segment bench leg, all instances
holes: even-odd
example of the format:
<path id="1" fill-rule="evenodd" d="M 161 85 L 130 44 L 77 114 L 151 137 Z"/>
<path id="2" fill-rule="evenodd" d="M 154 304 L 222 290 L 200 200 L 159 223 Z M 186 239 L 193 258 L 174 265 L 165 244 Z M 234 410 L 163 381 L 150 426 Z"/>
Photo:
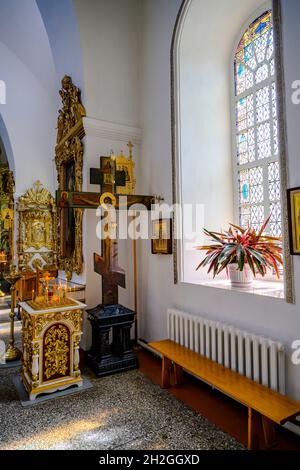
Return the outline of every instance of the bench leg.
<path id="1" fill-rule="evenodd" d="M 170 379 L 171 367 L 172 365 L 170 360 L 165 357 L 163 357 L 162 362 L 162 377 L 161 384 L 162 388 L 169 388 L 171 384 L 170 383 Z"/>
<path id="2" fill-rule="evenodd" d="M 276 443 L 276 434 L 275 423 L 269 419 L 263 416 L 262 417 L 262 425 L 265 443 L 267 448 L 269 448 L 275 445 Z"/>
<path id="3" fill-rule="evenodd" d="M 259 447 L 259 431 L 261 427 L 261 415 L 251 408 L 248 408 L 248 449 L 251 450 L 257 450 Z"/>
<path id="4" fill-rule="evenodd" d="M 275 423 L 269 419 L 252 409 L 248 407 L 248 450 L 255 450 L 259 449 L 259 435 L 261 430 L 263 431 L 263 435 L 266 448 L 270 448 L 276 444 L 276 434 Z"/>
<path id="5" fill-rule="evenodd" d="M 175 385 L 179 385 L 183 383 L 183 368 L 175 363 L 173 364 L 174 370 L 174 383 Z"/>

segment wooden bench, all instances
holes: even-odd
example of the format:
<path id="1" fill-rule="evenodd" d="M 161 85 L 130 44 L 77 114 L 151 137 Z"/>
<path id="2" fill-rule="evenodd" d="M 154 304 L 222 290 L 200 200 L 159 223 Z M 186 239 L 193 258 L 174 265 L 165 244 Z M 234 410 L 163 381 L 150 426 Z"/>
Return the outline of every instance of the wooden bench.
<path id="1" fill-rule="evenodd" d="M 259 448 L 259 435 L 262 429 L 266 448 L 271 447 L 276 442 L 275 423 L 281 425 L 296 418 L 300 413 L 300 403 L 267 388 L 237 373 L 170 340 L 163 340 L 163 341 L 148 343 L 151 348 L 162 355 L 162 388 L 169 388 L 171 385 L 171 372 L 173 369 L 174 375 L 174 383 L 178 384 L 182 382 L 182 369 L 186 370 L 233 399 L 248 407 L 248 449 L 254 450 Z"/>

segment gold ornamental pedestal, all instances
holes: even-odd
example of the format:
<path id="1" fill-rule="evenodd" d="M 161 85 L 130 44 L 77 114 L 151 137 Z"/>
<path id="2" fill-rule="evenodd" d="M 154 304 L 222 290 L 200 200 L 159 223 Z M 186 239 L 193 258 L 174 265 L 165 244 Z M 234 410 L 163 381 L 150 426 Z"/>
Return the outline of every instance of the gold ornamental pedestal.
<path id="1" fill-rule="evenodd" d="M 40 393 L 52 393 L 59 390 L 63 390 L 73 385 L 82 386 L 82 380 L 79 365 L 79 346 L 82 333 L 82 318 L 86 305 L 71 299 L 69 306 L 59 305 L 46 305 L 38 308 L 35 302 L 19 302 L 22 310 L 23 356 L 22 381 L 29 395 L 30 400 L 34 400 Z M 65 299 L 63 303 L 67 304 L 69 299 Z"/>
<path id="2" fill-rule="evenodd" d="M 5 280 L 9 282 L 11 286 L 10 290 L 11 296 L 11 311 L 9 315 L 10 319 L 10 334 L 9 345 L 5 357 L 6 361 L 9 362 L 19 360 L 22 354 L 20 350 L 14 345 L 15 341 L 14 332 L 15 308 L 15 285 L 22 277 L 21 272 L 17 271 L 16 266 L 12 265 L 9 273 L 4 276 Z"/>

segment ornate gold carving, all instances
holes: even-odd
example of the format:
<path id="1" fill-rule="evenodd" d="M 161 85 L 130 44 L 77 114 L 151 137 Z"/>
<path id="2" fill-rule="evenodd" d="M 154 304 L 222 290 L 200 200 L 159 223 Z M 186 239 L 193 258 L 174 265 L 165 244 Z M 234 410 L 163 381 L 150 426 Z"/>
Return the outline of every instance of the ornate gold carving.
<path id="1" fill-rule="evenodd" d="M 8 203 L 13 202 L 13 197 L 15 190 L 15 186 L 13 172 L 10 171 L 7 165 L 1 163 L 0 168 L 0 197 L 1 201 Z"/>
<path id="2" fill-rule="evenodd" d="M 31 208 L 36 210 L 38 208 L 42 210 L 51 206 L 55 205 L 54 200 L 51 194 L 47 189 L 43 188 L 42 184 L 39 180 L 34 183 L 33 188 L 28 189 L 24 195 L 19 198 L 19 202 L 18 204 L 19 210 L 27 210 Z"/>
<path id="3" fill-rule="evenodd" d="M 86 115 L 85 110 L 81 102 L 80 91 L 72 82 L 71 77 L 65 76 L 62 81 L 62 87 L 60 94 L 62 101 L 62 107 L 59 111 L 57 130 L 57 144 L 55 154 L 55 158 L 57 173 L 59 190 L 82 191 L 82 185 L 83 155 L 84 151 L 81 139 L 85 135 L 82 118 Z M 83 209 L 58 209 L 58 261 L 59 269 L 65 271 L 67 279 L 70 280 L 74 271 L 79 275 L 82 271 L 83 262 L 82 247 L 82 229 Z M 75 238 L 69 243 L 70 236 Z"/>
<path id="4" fill-rule="evenodd" d="M 33 351 L 32 350 L 32 340 L 34 339 L 33 328 L 33 322 L 31 317 L 27 312 L 23 311 L 22 316 L 22 338 L 24 354 L 23 355 L 23 369 L 27 370 L 31 373 L 31 367 Z"/>
<path id="5" fill-rule="evenodd" d="M 18 246 L 19 264 L 22 269 L 29 269 L 34 270 L 56 265 L 57 251 L 57 228 L 56 207 L 54 199 L 50 192 L 43 187 L 38 180 L 24 195 L 19 198 L 17 208 L 19 215 L 19 233 Z"/>
<path id="6" fill-rule="evenodd" d="M 86 112 L 84 107 L 81 101 L 81 94 L 79 89 L 74 85 L 70 76 L 65 75 L 61 82 L 62 88 L 59 93 L 61 97 L 62 103 L 62 108 L 59 112 L 57 128 L 57 144 L 59 144 L 63 139 L 66 136 L 70 133 L 76 124 L 82 120 L 82 117 L 86 116 Z"/>
<path id="7" fill-rule="evenodd" d="M 69 331 L 66 326 L 60 324 L 51 327 L 45 334 L 44 342 L 45 346 L 44 371 L 44 375 L 48 380 L 52 377 L 57 375 L 64 376 L 68 374 L 69 370 L 70 346 L 69 347 L 70 340 L 70 336 Z"/>
<path id="8" fill-rule="evenodd" d="M 35 318 L 35 326 L 36 334 L 39 335 L 43 329 L 44 325 L 48 323 L 50 321 L 55 320 L 55 314 L 50 314 L 46 315 L 42 315 Z"/>
<path id="9" fill-rule="evenodd" d="M 62 317 L 72 322 L 74 327 L 74 331 L 80 331 L 81 325 L 81 310 L 71 310 L 69 311 L 61 312 L 45 314 L 35 316 L 35 326 L 36 334 L 39 336 L 43 329 L 45 324 L 54 321 L 61 321 Z"/>

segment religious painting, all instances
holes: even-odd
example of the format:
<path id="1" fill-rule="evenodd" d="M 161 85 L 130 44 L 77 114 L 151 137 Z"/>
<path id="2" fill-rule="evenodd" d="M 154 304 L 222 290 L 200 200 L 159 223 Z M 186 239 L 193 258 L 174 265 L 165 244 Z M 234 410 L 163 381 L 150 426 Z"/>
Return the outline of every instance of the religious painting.
<path id="1" fill-rule="evenodd" d="M 122 152 L 116 156 L 116 168 L 118 172 L 123 172 L 124 176 L 124 184 L 117 186 L 117 193 L 120 194 L 132 195 L 135 193 L 136 179 L 134 173 L 135 164 L 133 160 L 132 150 L 134 146 L 130 141 L 127 145 L 129 148 L 129 155 L 127 158 Z"/>
<path id="2" fill-rule="evenodd" d="M 152 238 L 151 240 L 152 254 L 172 254 L 172 219 L 159 219 L 152 222 Z"/>
<path id="3" fill-rule="evenodd" d="M 5 253 L 5 256 L 8 257 L 11 251 L 12 239 L 13 224 L 14 218 L 14 212 L 12 208 L 7 207 L 6 202 L 0 202 L 1 208 L 1 212 L 0 235 L 0 249 L 1 253 Z"/>
<path id="4" fill-rule="evenodd" d="M 6 164 L 0 164 L 0 251 L 7 260 L 5 267 L 9 267 L 12 257 L 13 259 L 13 243 L 14 221 L 14 180 L 13 173 L 11 172 Z"/>
<path id="5" fill-rule="evenodd" d="M 57 143 L 55 151 L 55 159 L 58 181 L 58 190 L 62 192 L 58 212 L 58 268 L 66 272 L 66 279 L 71 280 L 73 272 L 80 274 L 82 270 L 83 263 L 82 244 L 82 226 L 83 210 L 80 208 L 73 208 L 69 206 L 68 192 L 82 192 L 83 146 L 82 139 L 85 134 L 83 123 L 83 118 L 86 114 L 80 98 L 80 91 L 72 82 L 71 77 L 65 76 L 62 81 L 62 87 L 60 94 L 62 101 L 62 107 L 59 111 L 57 127 Z"/>
<path id="6" fill-rule="evenodd" d="M 56 268 L 57 260 L 57 212 L 54 198 L 48 190 L 38 181 L 20 197 L 17 204 L 17 209 L 19 216 L 18 245 L 18 249 L 19 267 L 23 270 L 35 270 L 37 266 L 42 269 L 49 269 L 51 266 Z"/>
<path id="7" fill-rule="evenodd" d="M 12 226 L 14 217 L 14 213 L 13 209 L 6 207 L 1 209 L 1 219 L 3 223 L 3 227 L 5 230 L 9 230 Z"/>
<path id="8" fill-rule="evenodd" d="M 115 183 L 115 178 L 114 178 L 116 170 L 115 161 L 110 158 L 112 157 L 103 157 L 105 156 L 101 157 L 101 169 L 103 173 L 103 180 L 102 185 L 114 185 Z"/>
<path id="9" fill-rule="evenodd" d="M 288 206 L 289 210 L 288 219 L 289 224 L 290 246 L 290 251 L 292 255 L 300 255 L 300 188 L 294 188 L 288 190 Z"/>
<path id="10" fill-rule="evenodd" d="M 45 213 L 41 212 L 35 213 L 31 212 L 31 213 L 26 214 L 26 220 L 24 217 L 24 228 L 26 233 L 26 237 L 24 239 L 23 246 L 24 250 L 28 250 L 30 248 L 37 250 L 44 248 L 52 249 L 53 245 L 52 222 L 52 218 L 51 213 Z"/>

